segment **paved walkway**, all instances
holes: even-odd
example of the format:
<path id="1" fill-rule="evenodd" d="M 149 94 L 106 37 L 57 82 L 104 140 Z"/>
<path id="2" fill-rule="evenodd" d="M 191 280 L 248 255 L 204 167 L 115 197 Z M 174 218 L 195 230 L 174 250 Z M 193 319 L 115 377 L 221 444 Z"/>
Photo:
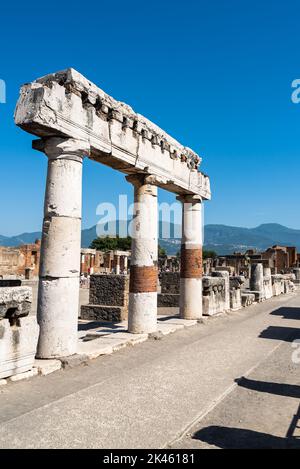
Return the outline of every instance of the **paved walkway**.
<path id="1" fill-rule="evenodd" d="M 126 348 L 114 354 L 91 361 L 89 365 L 58 372 L 48 376 L 35 378 L 26 382 L 5 386 L 0 392 L 0 448 L 120 448 L 193 447 L 197 445 L 225 447 L 236 441 L 238 445 L 242 441 L 233 437 L 239 432 L 245 436 L 256 433 L 267 435 L 272 444 L 281 446 L 288 431 L 294 430 L 299 402 L 299 365 L 292 363 L 292 340 L 300 337 L 300 294 L 278 297 L 271 300 L 175 333 L 160 340 L 149 340 L 133 348 Z M 217 427 L 222 429 L 221 435 L 226 432 L 226 439 L 207 427 Z M 243 377 L 238 388 L 236 380 Z M 255 395 L 260 403 L 258 407 Z"/>

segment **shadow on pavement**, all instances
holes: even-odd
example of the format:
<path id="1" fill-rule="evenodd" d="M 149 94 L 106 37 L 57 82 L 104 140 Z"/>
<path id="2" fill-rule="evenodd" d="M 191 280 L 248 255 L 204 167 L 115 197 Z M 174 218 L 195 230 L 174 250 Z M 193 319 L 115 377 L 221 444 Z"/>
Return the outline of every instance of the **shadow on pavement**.
<path id="1" fill-rule="evenodd" d="M 209 444 L 222 449 L 288 449 L 286 448 L 300 449 L 300 440 L 293 437 L 284 438 L 250 430 L 217 426 L 209 426 L 195 433 L 192 438 Z"/>
<path id="2" fill-rule="evenodd" d="M 300 339 L 300 328 L 285 327 L 275 326 L 269 326 L 267 329 L 263 330 L 259 336 L 261 338 L 267 339 L 280 340 L 288 342 L 292 342 L 297 339 Z"/>
<path id="3" fill-rule="evenodd" d="M 296 385 L 285 384 L 259 381 L 254 380 L 243 377 L 236 380 L 237 384 L 241 387 L 256 391 L 261 392 L 295 398 L 300 399 L 300 386 Z"/>
<path id="4" fill-rule="evenodd" d="M 300 308 L 282 307 L 278 309 L 273 311 L 271 314 L 271 315 L 280 316 L 285 319 L 298 320 L 300 320 Z"/>

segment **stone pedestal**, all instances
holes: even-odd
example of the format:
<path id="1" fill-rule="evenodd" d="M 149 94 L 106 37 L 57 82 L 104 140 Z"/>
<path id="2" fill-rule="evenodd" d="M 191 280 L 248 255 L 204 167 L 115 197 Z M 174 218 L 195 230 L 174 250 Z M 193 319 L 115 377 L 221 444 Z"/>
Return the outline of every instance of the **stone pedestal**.
<path id="1" fill-rule="evenodd" d="M 15 325 L 12 326 L 9 319 L 4 319 L 0 321 L 0 379 L 10 377 L 28 371 L 33 367 L 36 351 L 39 328 L 35 316 L 29 316 L 25 317 L 21 317 Z"/>
<path id="2" fill-rule="evenodd" d="M 213 272 L 212 275 L 214 277 L 224 278 L 225 286 L 225 311 L 229 311 L 230 309 L 230 287 L 229 272 L 224 270 L 220 271 L 217 270 Z"/>
<path id="3" fill-rule="evenodd" d="M 264 268 L 264 277 L 263 281 L 264 285 L 264 295 L 266 300 L 272 298 L 273 294 L 272 282 L 271 269 L 269 268 Z"/>
<path id="4" fill-rule="evenodd" d="M 89 149 L 86 143 L 72 139 L 50 138 L 34 147 L 43 150 L 48 157 L 48 169 L 44 210 L 44 217 L 42 237 L 39 290 L 38 297 L 38 322 L 40 326 L 40 332 L 37 356 L 41 358 L 51 358 L 67 356 L 76 353 L 80 265 L 81 224 L 82 164 L 84 155 L 88 154 Z"/>
<path id="5" fill-rule="evenodd" d="M 241 289 L 245 281 L 244 277 L 240 276 L 236 276 L 234 277 L 230 277 L 230 308 L 232 311 L 236 311 L 242 308 L 242 293 Z"/>
<path id="6" fill-rule="evenodd" d="M 212 316 L 216 314 L 221 313 L 226 311 L 225 279 L 222 277 L 203 277 L 203 315 Z"/>
<path id="7" fill-rule="evenodd" d="M 177 198 L 182 202 L 182 237 L 181 254 L 180 307 L 180 318 L 193 320 L 202 318 L 202 226 L 202 199 L 196 196 L 185 195 Z"/>
<path id="8" fill-rule="evenodd" d="M 35 316 L 28 316 L 31 310 L 32 296 L 32 289 L 29 287 L 4 287 L 0 289 L 0 379 L 10 377 L 14 375 L 28 371 L 33 367 L 35 357 L 39 328 Z"/>
<path id="9" fill-rule="evenodd" d="M 154 180 L 151 176 L 139 175 L 134 175 L 126 178 L 134 187 L 134 213 L 132 225 L 132 244 L 131 253 L 129 299 L 128 326 L 128 331 L 132 333 L 151 333 L 157 331 L 157 311 L 158 255 L 158 219 L 157 196 L 157 187 L 153 184 Z"/>

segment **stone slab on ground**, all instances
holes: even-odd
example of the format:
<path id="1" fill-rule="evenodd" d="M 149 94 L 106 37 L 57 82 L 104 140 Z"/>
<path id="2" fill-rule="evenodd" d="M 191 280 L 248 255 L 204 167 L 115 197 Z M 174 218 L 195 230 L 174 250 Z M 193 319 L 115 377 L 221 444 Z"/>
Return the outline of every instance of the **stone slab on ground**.
<path id="1" fill-rule="evenodd" d="M 7 379 L 11 382 L 16 382 L 31 378 L 38 375 L 38 371 L 36 368 L 32 368 L 31 370 L 21 373 L 14 375 Z"/>
<path id="2" fill-rule="evenodd" d="M 59 360 L 51 359 L 47 360 L 35 359 L 34 366 L 38 371 L 38 373 L 44 376 L 59 370 L 62 368 L 62 362 Z"/>

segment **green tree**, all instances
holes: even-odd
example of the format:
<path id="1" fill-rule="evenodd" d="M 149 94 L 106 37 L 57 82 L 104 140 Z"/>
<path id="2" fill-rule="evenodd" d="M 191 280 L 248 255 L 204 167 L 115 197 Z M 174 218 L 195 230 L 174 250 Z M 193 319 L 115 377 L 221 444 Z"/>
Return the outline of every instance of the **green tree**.
<path id="1" fill-rule="evenodd" d="M 131 249 L 131 237 L 129 236 L 125 238 L 121 238 L 117 235 L 115 238 L 107 236 L 105 237 L 99 237 L 93 240 L 90 246 L 90 248 L 106 252 L 106 251 L 115 250 L 127 251 Z"/>
<path id="2" fill-rule="evenodd" d="M 203 250 L 203 259 L 207 259 L 210 258 L 215 259 L 217 257 L 217 253 L 215 251 L 211 250 Z"/>
<path id="3" fill-rule="evenodd" d="M 161 258 L 165 258 L 167 257 L 167 253 L 166 250 L 159 245 L 158 246 L 158 257 Z"/>

